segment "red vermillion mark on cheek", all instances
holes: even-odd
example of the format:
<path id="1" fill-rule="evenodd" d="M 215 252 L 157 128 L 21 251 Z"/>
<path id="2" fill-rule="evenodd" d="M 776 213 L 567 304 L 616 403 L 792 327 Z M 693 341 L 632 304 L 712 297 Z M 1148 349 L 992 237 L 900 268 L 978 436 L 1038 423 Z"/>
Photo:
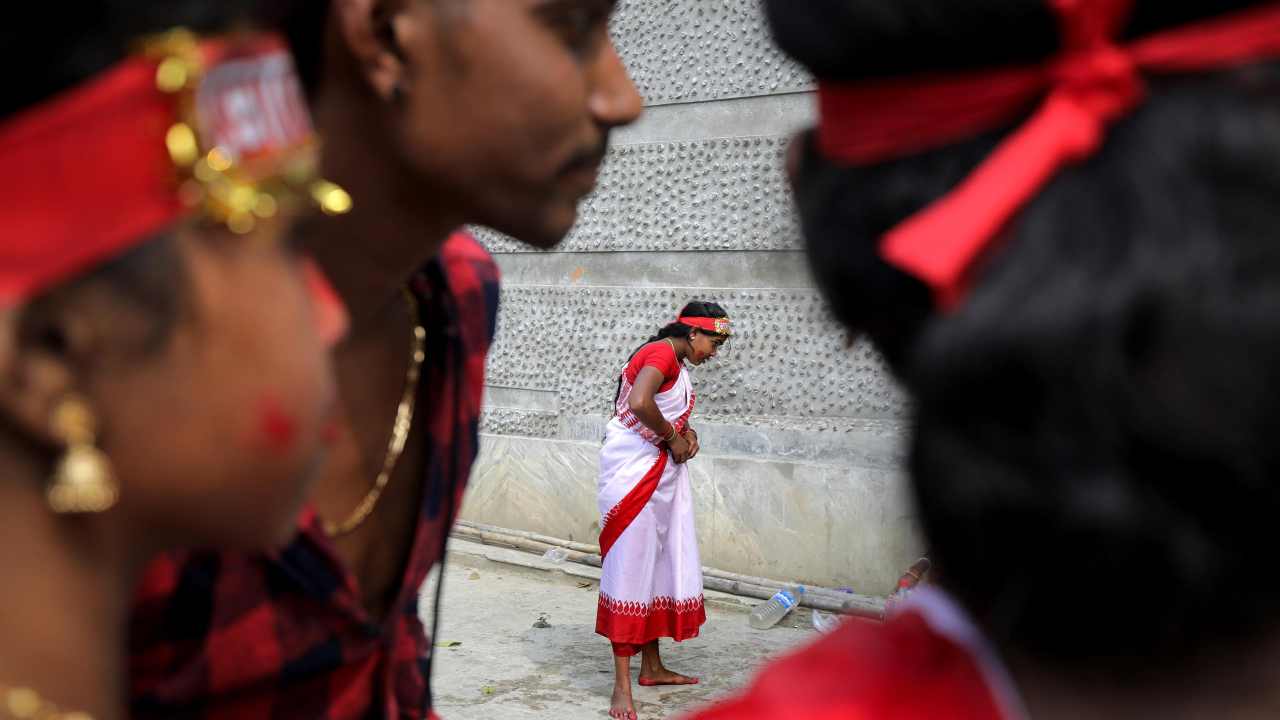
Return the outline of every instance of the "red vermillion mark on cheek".
<path id="1" fill-rule="evenodd" d="M 257 413 L 257 444 L 275 454 L 282 455 L 290 453 L 296 445 L 298 434 L 298 423 L 295 417 L 285 409 L 277 398 L 268 396 L 259 401 Z"/>

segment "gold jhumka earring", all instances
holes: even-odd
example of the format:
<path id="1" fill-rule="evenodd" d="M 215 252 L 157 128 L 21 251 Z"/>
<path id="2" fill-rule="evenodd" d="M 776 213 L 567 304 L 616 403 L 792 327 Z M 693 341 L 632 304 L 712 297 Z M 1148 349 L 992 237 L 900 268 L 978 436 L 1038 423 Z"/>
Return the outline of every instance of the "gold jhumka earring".
<path id="1" fill-rule="evenodd" d="M 46 494 L 49 507 L 57 514 L 80 514 L 101 513 L 113 507 L 118 499 L 119 491 L 110 461 L 104 453 L 96 447 L 96 425 L 92 412 L 84 401 L 75 397 L 69 397 L 58 404 L 52 419 L 52 430 L 66 445 L 66 449 L 55 470 Z"/>

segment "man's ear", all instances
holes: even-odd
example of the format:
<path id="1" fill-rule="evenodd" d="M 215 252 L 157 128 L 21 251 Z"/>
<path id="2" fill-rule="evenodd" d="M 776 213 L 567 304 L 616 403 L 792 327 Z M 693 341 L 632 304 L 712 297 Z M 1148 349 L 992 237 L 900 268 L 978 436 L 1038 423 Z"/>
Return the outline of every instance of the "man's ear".
<path id="1" fill-rule="evenodd" d="M 88 328 L 75 322 L 70 316 L 53 311 L 46 316 L 42 311 L 39 318 L 23 317 L 23 309 L 0 309 L 0 416 L 7 425 L 33 442 L 53 447 L 61 446 L 62 440 L 53 427 L 54 411 L 62 401 L 76 391 L 77 358 L 89 357 L 91 338 Z"/>
<path id="2" fill-rule="evenodd" d="M 421 0 L 336 0 L 334 8 L 334 21 L 340 42 L 353 60 L 357 71 L 378 97 L 386 101 L 396 100 L 407 85 L 407 54 L 404 49 L 412 37 L 417 34 L 414 26 L 423 13 L 413 14 L 411 5 Z"/>

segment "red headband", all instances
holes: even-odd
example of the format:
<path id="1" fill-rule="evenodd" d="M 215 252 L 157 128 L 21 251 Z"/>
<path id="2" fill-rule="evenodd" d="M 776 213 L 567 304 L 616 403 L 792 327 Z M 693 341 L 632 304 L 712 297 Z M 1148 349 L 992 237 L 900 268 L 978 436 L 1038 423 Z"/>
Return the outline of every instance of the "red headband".
<path id="1" fill-rule="evenodd" d="M 141 243 L 174 224 L 198 202 L 210 203 L 218 188 L 237 189 L 222 173 L 247 164 L 261 163 L 267 155 L 308 142 L 312 132 L 289 58 L 278 38 L 262 37 L 243 42 L 207 42 L 196 45 L 189 35 L 177 36 L 189 40 L 191 57 L 131 57 L 79 87 L 0 124 L 0 154 L 6 165 L 0 184 L 6 210 L 0 216 L 0 308 L 15 305 L 52 285 Z M 196 158 L 200 146 L 215 148 L 222 169 L 213 173 Z M 205 173 L 203 186 L 181 188 L 179 166 L 194 166 L 197 177 Z M 196 128 L 179 122 L 185 104 L 195 104 Z M 180 93 L 199 75 L 199 88 L 189 100 Z"/>
<path id="2" fill-rule="evenodd" d="M 713 334 L 724 336 L 732 336 L 731 321 L 727 318 L 687 317 L 683 316 L 678 318 L 679 323 Z"/>
<path id="3" fill-rule="evenodd" d="M 887 233 L 879 248 L 885 260 L 930 285 L 941 308 L 953 307 L 962 297 L 966 272 L 1006 223 L 1067 165 L 1098 152 L 1109 124 L 1141 103 L 1145 93 L 1142 73 L 1169 74 L 1222 69 L 1280 55 L 1280 2 L 1149 36 L 1123 46 L 1114 39 L 1130 15 L 1133 0 L 1047 0 L 1061 21 L 1063 52 L 1043 65 L 863 84 L 819 83 L 819 148 L 830 159 L 857 164 L 872 164 L 947 145 L 1006 124 L 1040 102 L 1030 119 L 1012 134 L 956 189 Z"/>

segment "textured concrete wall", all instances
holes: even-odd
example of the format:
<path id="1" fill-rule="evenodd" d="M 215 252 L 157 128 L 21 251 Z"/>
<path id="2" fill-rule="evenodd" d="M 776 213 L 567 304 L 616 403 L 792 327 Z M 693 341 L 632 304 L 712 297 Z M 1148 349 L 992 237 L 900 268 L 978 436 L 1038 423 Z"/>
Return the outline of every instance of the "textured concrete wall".
<path id="1" fill-rule="evenodd" d="M 812 121 L 811 82 L 800 69 L 784 60 L 768 39 L 756 0 L 623 0 L 612 27 L 619 47 L 647 101 L 643 121 L 617 133 L 597 191 L 585 204 L 579 224 L 557 252 L 539 253 L 495 233 L 478 231 L 504 272 L 503 308 L 490 365 L 481 457 L 463 515 L 471 520 L 594 542 L 599 519 L 595 503 L 596 457 L 619 371 L 629 353 L 692 298 L 717 300 L 730 311 L 740 335 L 716 363 L 692 372 L 700 403 L 694 419 L 705 449 L 692 466 L 704 563 L 732 571 L 885 592 L 921 548 L 899 467 L 905 400 L 867 346 L 846 349 L 807 272 L 781 167 L 787 137 Z"/>

